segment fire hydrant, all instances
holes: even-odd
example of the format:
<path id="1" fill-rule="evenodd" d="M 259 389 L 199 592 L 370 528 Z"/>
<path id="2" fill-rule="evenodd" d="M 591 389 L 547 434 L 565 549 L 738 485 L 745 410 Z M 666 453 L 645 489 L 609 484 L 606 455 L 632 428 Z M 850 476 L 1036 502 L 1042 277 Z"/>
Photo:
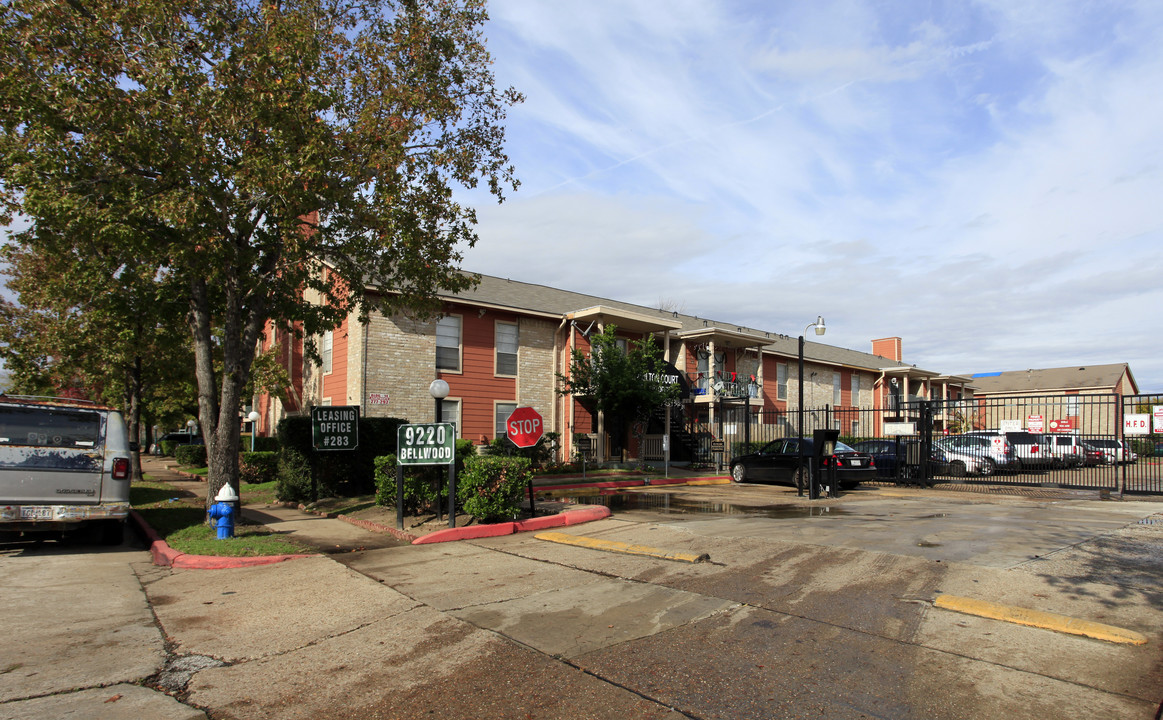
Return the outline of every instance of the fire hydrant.
<path id="1" fill-rule="evenodd" d="M 235 512 L 234 502 L 238 501 L 239 497 L 230 484 L 225 484 L 215 497 L 216 502 L 209 508 L 208 513 L 212 521 L 216 521 L 217 539 L 226 539 L 234 536 L 235 520 L 234 516 Z"/>

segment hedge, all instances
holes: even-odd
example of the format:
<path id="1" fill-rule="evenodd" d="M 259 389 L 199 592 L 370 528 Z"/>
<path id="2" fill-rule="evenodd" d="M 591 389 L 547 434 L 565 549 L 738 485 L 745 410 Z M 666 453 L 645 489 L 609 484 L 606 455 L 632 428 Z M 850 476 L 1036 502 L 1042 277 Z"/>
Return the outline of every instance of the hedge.
<path id="1" fill-rule="evenodd" d="M 359 447 L 351 451 L 317 451 L 313 448 L 310 416 L 284 418 L 277 426 L 277 439 L 279 447 L 278 474 L 280 500 L 313 501 L 329 495 L 361 495 L 374 493 L 376 489 L 375 458 L 396 452 L 397 428 L 408 421 L 397 418 L 359 418 Z"/>
<path id="2" fill-rule="evenodd" d="M 174 456 L 180 465 L 188 467 L 194 467 L 199 468 L 207 466 L 207 453 L 205 445 L 197 445 L 189 444 L 177 446 L 174 450 Z"/>

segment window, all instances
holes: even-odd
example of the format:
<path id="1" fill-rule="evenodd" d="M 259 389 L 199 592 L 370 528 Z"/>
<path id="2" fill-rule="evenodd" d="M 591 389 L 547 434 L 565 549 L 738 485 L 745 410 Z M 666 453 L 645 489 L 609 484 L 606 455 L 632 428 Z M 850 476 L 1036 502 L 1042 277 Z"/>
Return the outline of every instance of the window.
<path id="1" fill-rule="evenodd" d="M 833 406 L 840 406 L 842 402 L 841 373 L 837 372 L 833 372 L 833 400 L 832 402 Z M 838 427 L 833 429 L 839 429 Z"/>
<path id="2" fill-rule="evenodd" d="M 777 400 L 787 400 L 788 394 L 788 367 L 787 363 L 777 363 Z"/>
<path id="3" fill-rule="evenodd" d="M 623 338 L 615 338 L 615 344 L 618 350 L 625 356 L 628 352 L 628 343 L 627 339 Z"/>
<path id="4" fill-rule="evenodd" d="M 436 369 L 457 372 L 461 371 L 461 318 L 457 316 L 445 316 L 438 320 L 436 326 Z"/>
<path id="5" fill-rule="evenodd" d="M 495 436 L 498 438 L 507 437 L 506 423 L 508 418 L 517 407 L 517 403 L 495 403 Z"/>
<path id="6" fill-rule="evenodd" d="M 322 345 L 322 370 L 324 374 L 332 373 L 333 341 L 333 331 L 324 331 Z"/>
<path id="7" fill-rule="evenodd" d="M 456 400 L 450 400 L 446 399 L 441 401 L 441 421 L 445 423 L 450 423 L 454 425 L 454 437 L 460 437 L 459 412 L 460 401 Z"/>
<path id="8" fill-rule="evenodd" d="M 514 376 L 518 374 L 518 352 L 519 344 L 518 325 L 514 323 L 497 322 L 495 339 L 496 347 L 496 366 L 495 371 L 496 375 Z"/>
<path id="9" fill-rule="evenodd" d="M 860 401 L 859 396 L 861 388 L 861 380 L 859 375 L 855 373 L 850 375 L 851 406 L 859 406 Z"/>

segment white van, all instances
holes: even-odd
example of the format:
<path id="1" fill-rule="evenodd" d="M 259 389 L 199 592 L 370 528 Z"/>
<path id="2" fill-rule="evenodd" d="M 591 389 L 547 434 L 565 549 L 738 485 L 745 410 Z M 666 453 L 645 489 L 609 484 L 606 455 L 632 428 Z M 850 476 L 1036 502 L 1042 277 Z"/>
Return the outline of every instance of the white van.
<path id="1" fill-rule="evenodd" d="M 0 395 L 0 535 L 93 530 L 95 539 L 103 544 L 120 544 L 130 508 L 129 500 L 131 447 L 125 422 L 120 412 L 115 409 L 81 401 Z"/>

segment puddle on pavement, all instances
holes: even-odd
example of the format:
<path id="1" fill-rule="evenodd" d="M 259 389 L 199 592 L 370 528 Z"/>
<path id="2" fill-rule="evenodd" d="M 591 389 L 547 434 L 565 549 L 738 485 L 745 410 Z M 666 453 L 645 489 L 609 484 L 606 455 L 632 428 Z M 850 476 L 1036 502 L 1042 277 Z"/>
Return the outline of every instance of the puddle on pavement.
<path id="1" fill-rule="evenodd" d="M 853 513 L 836 507 L 791 505 L 786 504 L 750 506 L 698 500 L 676 496 L 670 493 L 615 493 L 603 495 L 579 495 L 571 497 L 554 497 L 555 500 L 608 507 L 614 512 L 635 510 L 677 515 L 730 515 L 784 519 L 815 517 L 834 517 Z"/>

